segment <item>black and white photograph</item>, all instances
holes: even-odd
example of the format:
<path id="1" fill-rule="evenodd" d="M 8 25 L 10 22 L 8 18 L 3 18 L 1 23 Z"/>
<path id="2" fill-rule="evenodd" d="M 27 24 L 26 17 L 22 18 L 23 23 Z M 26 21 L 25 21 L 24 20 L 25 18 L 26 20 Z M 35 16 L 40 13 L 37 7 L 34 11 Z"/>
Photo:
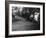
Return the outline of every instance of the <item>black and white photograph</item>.
<path id="1" fill-rule="evenodd" d="M 31 7 L 15 7 L 17 6 L 14 7 L 13 5 L 12 10 L 12 31 L 20 31 L 33 30 L 40 30 L 40 8 L 37 8 L 33 7 L 35 8 Z"/>
<path id="2" fill-rule="evenodd" d="M 18 35 L 31 34 L 43 34 L 43 29 L 44 31 L 43 27 L 44 28 L 43 24 L 44 25 L 43 21 L 44 23 L 43 19 L 44 21 L 43 15 L 43 11 L 44 13 L 43 8 L 44 7 L 43 4 L 45 3 L 36 3 L 38 4 L 34 3 L 36 4 L 32 3 L 29 4 L 29 1 L 26 5 L 26 1 L 23 5 L 22 1 L 20 4 L 20 2 L 18 3 L 10 3 L 8 6 L 8 14 L 9 12 L 8 18 L 9 16 L 8 25 L 8 32 L 9 34 L 7 35 Z"/>

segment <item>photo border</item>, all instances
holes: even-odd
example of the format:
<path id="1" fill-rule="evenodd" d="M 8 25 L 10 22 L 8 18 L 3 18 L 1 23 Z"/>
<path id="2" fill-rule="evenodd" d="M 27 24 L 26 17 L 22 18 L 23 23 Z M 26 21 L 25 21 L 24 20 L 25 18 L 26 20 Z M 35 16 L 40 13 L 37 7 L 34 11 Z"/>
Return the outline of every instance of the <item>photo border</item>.
<path id="1" fill-rule="evenodd" d="M 45 3 L 37 2 L 30 2 L 18 1 L 5 1 L 5 37 L 18 37 L 29 36 L 34 36 L 45 35 Z M 8 31 L 9 27 L 8 24 L 9 26 L 9 6 L 10 2 L 12 4 L 16 3 L 15 4 L 17 3 L 22 4 L 20 3 L 25 4 L 30 4 L 39 5 L 43 5 L 43 33 L 32 34 L 28 34 L 18 35 L 9 35 L 9 29 Z"/>

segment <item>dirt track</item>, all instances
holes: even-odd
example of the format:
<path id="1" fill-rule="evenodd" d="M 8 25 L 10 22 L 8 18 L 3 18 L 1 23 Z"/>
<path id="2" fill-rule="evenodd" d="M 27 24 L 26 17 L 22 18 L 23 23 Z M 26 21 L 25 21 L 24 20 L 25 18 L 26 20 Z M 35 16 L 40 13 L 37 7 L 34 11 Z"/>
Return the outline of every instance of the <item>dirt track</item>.
<path id="1" fill-rule="evenodd" d="M 15 17 L 15 19 L 18 19 L 18 21 L 14 21 L 12 25 L 12 30 L 15 31 L 19 31 L 30 30 L 35 30 L 39 29 L 39 25 L 32 22 L 27 21 L 26 19 L 18 16 L 19 17 Z"/>

